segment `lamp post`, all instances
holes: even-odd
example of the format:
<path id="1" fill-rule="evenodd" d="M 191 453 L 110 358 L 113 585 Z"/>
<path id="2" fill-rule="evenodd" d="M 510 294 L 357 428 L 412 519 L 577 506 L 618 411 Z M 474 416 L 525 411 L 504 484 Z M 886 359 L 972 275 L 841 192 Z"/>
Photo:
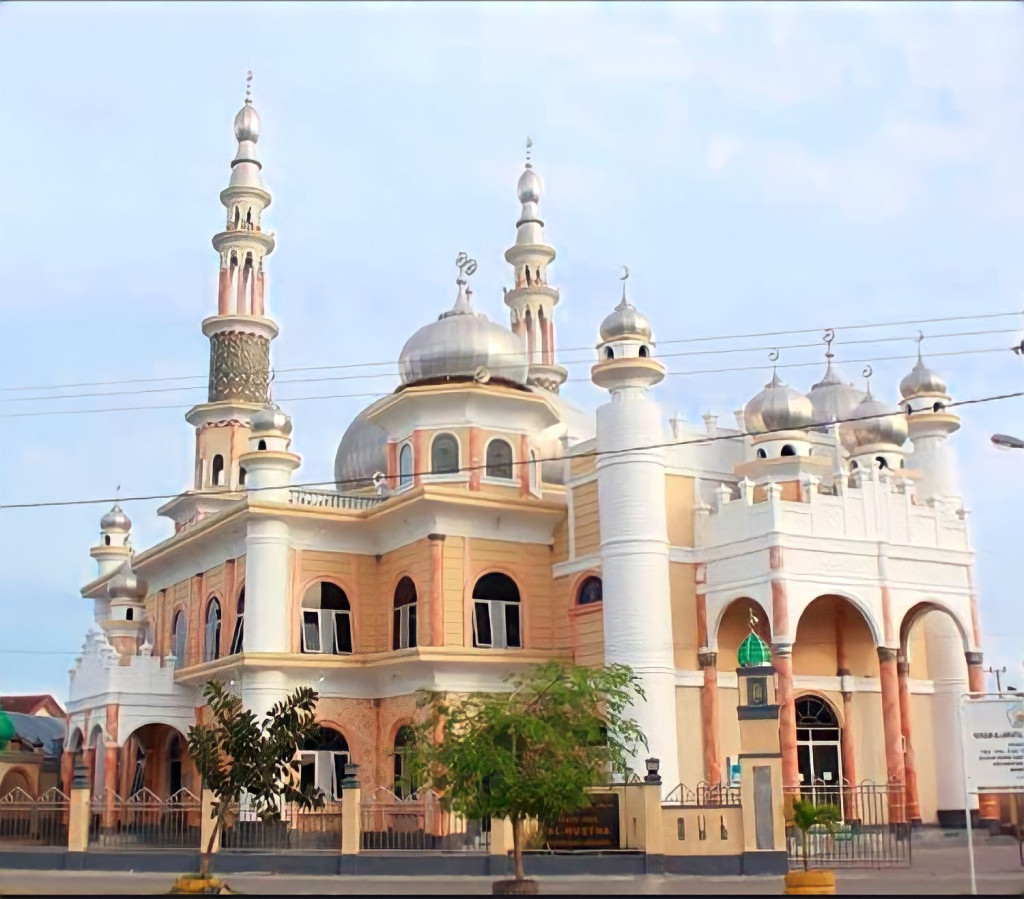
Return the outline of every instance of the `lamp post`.
<path id="1" fill-rule="evenodd" d="M 1018 438 L 1013 436 L 1002 434 L 995 434 L 990 437 L 992 443 L 998 447 L 1012 449 L 1024 449 L 1024 439 Z"/>
<path id="2" fill-rule="evenodd" d="M 645 759 L 645 763 L 647 774 L 643 781 L 648 784 L 661 784 L 662 781 L 659 773 L 660 765 L 660 759 L 653 757 Z"/>

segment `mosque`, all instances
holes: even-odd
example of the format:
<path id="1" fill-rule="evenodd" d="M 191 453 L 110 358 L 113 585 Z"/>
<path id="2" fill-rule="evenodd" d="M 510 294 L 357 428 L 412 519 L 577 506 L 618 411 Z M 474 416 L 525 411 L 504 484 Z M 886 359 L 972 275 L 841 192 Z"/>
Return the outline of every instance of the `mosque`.
<path id="1" fill-rule="evenodd" d="M 202 709 L 201 687 L 214 677 L 230 684 L 260 713 L 299 684 L 316 687 L 325 739 L 301 752 L 302 776 L 336 795 L 344 764 L 356 762 L 362 787 L 404 789 L 402 748 L 420 688 L 458 692 L 497 689 L 509 673 L 554 658 L 590 665 L 619 662 L 633 666 L 646 691 L 635 709 L 668 794 L 679 784 L 730 783 L 740 745 L 735 698 L 740 650 L 768 655 L 777 670 L 783 776 L 788 788 L 833 790 L 867 781 L 904 789 L 907 817 L 925 824 L 962 821 L 964 805 L 955 697 L 984 686 L 972 547 L 948 438 L 959 428 L 944 380 L 920 359 L 900 384 L 897 405 L 845 381 L 827 353 L 821 378 L 805 394 L 774 375 L 728 426 L 709 414 L 701 426 L 662 417 L 655 395 L 666 369 L 658 359 L 652 326 L 624 289 L 600 324 L 591 378 L 608 396 L 594 414 L 563 399 L 554 320 L 560 293 L 551 280 L 554 257 L 541 215 L 542 181 L 529 161 L 517 182 L 520 212 L 509 250 L 508 327 L 484 315 L 468 281 L 476 263 L 460 254 L 454 297 L 436 297 L 439 315 L 411 334 L 399 353 L 400 385 L 357 415 L 339 441 L 333 490 L 303 488 L 292 418 L 270 399 L 271 342 L 279 335 L 266 293 L 265 264 L 276 243 L 263 218 L 271 202 L 258 159 L 259 116 L 248 98 L 233 122 L 238 146 L 221 200 L 227 217 L 212 242 L 219 259 L 217 308 L 201 325 L 210 342 L 208 398 L 185 414 L 196 435 L 193 485 L 158 510 L 173 522 L 173 535 L 146 550 L 130 547 L 131 521 L 118 504 L 102 517 L 92 554 L 99 572 L 82 590 L 96 618 L 70 676 L 69 727 L 62 763 L 67 784 L 76 756 L 86 763 L 94 786 L 128 796 L 145 786 L 164 798 L 196 783 L 183 738 Z M 981 819 L 999 817 L 982 799 Z"/>

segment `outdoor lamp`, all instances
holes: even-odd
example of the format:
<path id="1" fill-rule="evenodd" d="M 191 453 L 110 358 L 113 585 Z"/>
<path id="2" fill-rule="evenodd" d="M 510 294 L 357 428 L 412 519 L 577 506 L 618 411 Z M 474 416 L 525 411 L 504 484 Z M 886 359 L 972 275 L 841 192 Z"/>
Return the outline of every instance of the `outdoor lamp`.
<path id="1" fill-rule="evenodd" d="M 653 757 L 645 759 L 647 774 L 644 779 L 646 783 L 653 784 L 661 784 L 661 779 L 659 775 L 660 759 Z"/>

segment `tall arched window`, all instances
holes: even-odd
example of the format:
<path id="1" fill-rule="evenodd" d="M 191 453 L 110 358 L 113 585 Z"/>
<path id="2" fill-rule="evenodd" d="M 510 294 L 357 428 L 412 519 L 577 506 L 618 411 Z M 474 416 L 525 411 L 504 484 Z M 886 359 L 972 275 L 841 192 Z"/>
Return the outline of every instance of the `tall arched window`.
<path id="1" fill-rule="evenodd" d="M 591 576 L 586 578 L 580 586 L 577 596 L 577 605 L 582 606 L 594 604 L 602 602 L 603 598 L 603 587 L 601 579 L 595 576 Z"/>
<path id="2" fill-rule="evenodd" d="M 397 585 L 394 596 L 393 625 L 393 649 L 398 650 L 417 646 L 417 594 L 414 582 L 408 577 L 403 577 Z"/>
<path id="3" fill-rule="evenodd" d="M 540 492 L 540 465 L 535 451 L 531 450 L 529 454 L 529 461 L 528 468 L 530 489 L 535 492 Z"/>
<path id="4" fill-rule="evenodd" d="M 407 486 L 413 482 L 413 454 L 411 445 L 408 442 L 401 447 L 399 455 L 399 482 L 400 486 Z"/>
<path id="5" fill-rule="evenodd" d="M 216 454 L 213 459 L 211 477 L 211 482 L 213 486 L 221 486 L 223 481 L 224 463 L 222 454 Z"/>
<path id="6" fill-rule="evenodd" d="M 459 468 L 459 447 L 456 438 L 450 434 L 439 434 L 433 441 L 431 448 L 431 471 L 435 474 L 443 474 L 456 473 Z"/>
<path id="7" fill-rule="evenodd" d="M 520 596 L 518 588 L 514 581 L 506 575 L 498 573 L 490 573 L 481 577 L 476 583 L 473 590 L 474 609 L 473 626 L 474 646 L 492 648 L 522 648 Z"/>
<path id="8" fill-rule="evenodd" d="M 841 728 L 836 714 L 831 705 L 824 699 L 813 695 L 804 695 L 796 700 L 795 707 L 798 769 L 801 793 L 817 804 L 831 803 L 843 811 Z"/>
<path id="9" fill-rule="evenodd" d="M 238 598 L 236 618 L 229 654 L 234 655 L 242 652 L 244 631 L 244 616 L 245 590 L 243 586 Z"/>
<path id="10" fill-rule="evenodd" d="M 415 735 L 410 725 L 403 725 L 397 730 L 394 746 L 394 792 L 398 798 L 403 799 L 412 795 L 418 787 L 412 780 L 407 758 L 407 754 L 415 739 Z"/>
<path id="11" fill-rule="evenodd" d="M 302 653 L 348 654 L 353 650 L 350 604 L 343 589 L 331 583 L 323 581 L 312 584 L 307 590 L 302 600 Z"/>
<path id="12" fill-rule="evenodd" d="M 221 610 L 219 600 L 215 597 L 210 600 L 207 608 L 204 638 L 204 661 L 216 660 L 220 656 Z"/>
<path id="13" fill-rule="evenodd" d="M 175 668 L 183 667 L 185 663 L 187 632 L 187 622 L 183 611 L 178 610 L 173 617 L 172 628 L 172 652 L 175 658 Z"/>
<path id="14" fill-rule="evenodd" d="M 513 476 L 513 467 L 512 448 L 507 441 L 500 439 L 493 439 L 488 443 L 486 451 L 486 476 L 491 477 L 511 480 Z"/>
<path id="15" fill-rule="evenodd" d="M 303 789 L 314 786 L 319 787 L 327 798 L 334 800 L 340 799 L 340 786 L 343 779 L 345 766 L 350 760 L 350 750 L 346 739 L 340 732 L 328 727 L 321 727 L 316 735 L 307 739 L 302 745 L 299 752 L 300 772 L 300 787 Z"/>

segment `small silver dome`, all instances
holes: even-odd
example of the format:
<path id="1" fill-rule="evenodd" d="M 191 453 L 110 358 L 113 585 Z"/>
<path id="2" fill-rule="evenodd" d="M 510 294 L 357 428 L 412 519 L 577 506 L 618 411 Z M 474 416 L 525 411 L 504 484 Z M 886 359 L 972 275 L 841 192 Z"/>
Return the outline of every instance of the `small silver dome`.
<path id="1" fill-rule="evenodd" d="M 840 437 L 843 444 L 853 455 L 861 448 L 880 444 L 900 447 L 908 438 L 908 425 L 905 415 L 896 407 L 874 398 L 869 390 L 864 399 L 852 412 L 850 418 L 855 419 L 840 425 Z"/>
<path id="2" fill-rule="evenodd" d="M 344 492 L 368 486 L 377 472 L 387 471 L 387 435 L 383 428 L 368 419 L 370 414 L 379 404 L 389 399 L 385 397 L 360 412 L 349 425 L 338 447 L 334 468 L 337 489 Z"/>
<path id="3" fill-rule="evenodd" d="M 747 430 L 752 433 L 763 433 L 771 431 L 796 430 L 808 427 L 813 423 L 814 410 L 810 399 L 796 390 L 784 384 L 776 372 L 770 382 L 744 407 L 744 420 Z"/>
<path id="4" fill-rule="evenodd" d="M 248 99 L 234 118 L 234 131 L 236 138 L 239 142 L 248 141 L 255 143 L 259 140 L 260 118 Z"/>
<path id="5" fill-rule="evenodd" d="M 492 322 L 484 315 L 473 310 L 470 300 L 471 291 L 463 291 L 460 284 L 459 296 L 453 309 L 439 316 L 438 320 L 419 329 L 404 345 L 399 358 L 399 371 L 402 384 L 407 385 L 427 380 L 449 378 L 471 378 L 484 369 L 489 377 L 520 384 L 526 383 L 529 364 L 523 339 L 502 326 Z"/>
<path id="6" fill-rule="evenodd" d="M 519 179 L 517 186 L 517 195 L 520 202 L 524 204 L 529 203 L 538 203 L 542 194 L 543 188 L 543 184 L 539 176 L 533 171 L 532 167 L 527 167 Z"/>
<path id="7" fill-rule="evenodd" d="M 101 530 L 108 530 L 129 532 L 131 526 L 131 522 L 129 518 L 116 502 L 107 514 L 102 516 L 100 524 Z"/>
<path id="8" fill-rule="evenodd" d="M 821 381 L 813 385 L 807 395 L 813 407 L 813 423 L 820 426 L 830 424 L 834 421 L 841 421 L 851 417 L 855 409 L 863 401 L 865 394 L 852 384 L 843 382 L 833 370 L 829 360 L 825 374 Z"/>
<path id="9" fill-rule="evenodd" d="M 613 312 L 602 321 L 600 328 L 600 334 L 602 342 L 609 342 L 621 339 L 625 337 L 638 338 L 645 341 L 651 341 L 652 331 L 650 323 L 646 316 L 639 312 L 633 304 L 629 302 L 624 293 L 622 299 Z"/>
<path id="10" fill-rule="evenodd" d="M 290 417 L 282 411 L 277 404 L 269 402 L 253 415 L 251 422 L 251 432 L 255 434 L 273 431 L 279 432 L 287 436 L 291 434 L 293 426 Z"/>
<path id="11" fill-rule="evenodd" d="M 136 574 L 127 562 L 120 566 L 108 583 L 107 594 L 109 599 L 128 599 L 139 600 L 144 599 L 148 592 L 148 582 Z"/>
<path id="12" fill-rule="evenodd" d="M 900 381 L 900 394 L 905 400 L 918 396 L 947 396 L 947 385 L 945 380 L 938 374 L 927 367 L 919 355 L 917 362 L 911 372 Z"/>

